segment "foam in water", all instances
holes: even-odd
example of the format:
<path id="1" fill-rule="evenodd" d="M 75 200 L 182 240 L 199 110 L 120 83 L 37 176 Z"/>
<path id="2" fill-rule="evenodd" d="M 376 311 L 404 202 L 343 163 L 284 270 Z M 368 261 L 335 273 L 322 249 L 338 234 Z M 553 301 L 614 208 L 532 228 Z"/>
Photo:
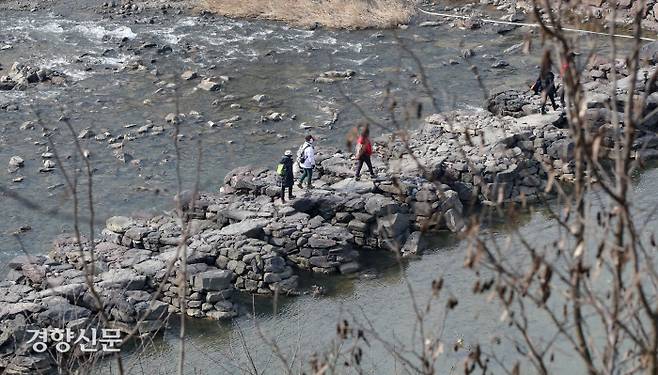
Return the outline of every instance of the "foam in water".
<path id="1" fill-rule="evenodd" d="M 39 27 L 34 28 L 35 30 L 47 33 L 59 34 L 64 33 L 64 29 L 59 23 L 55 22 L 51 22 Z"/>
<path id="2" fill-rule="evenodd" d="M 196 18 L 192 17 L 188 17 L 180 20 L 176 23 L 176 26 L 183 26 L 192 27 L 197 25 L 197 21 Z"/>
<path id="3" fill-rule="evenodd" d="M 73 27 L 72 30 L 79 32 L 86 35 L 90 35 L 95 37 L 101 39 L 106 36 L 110 36 L 115 37 L 120 39 L 124 38 L 133 39 L 137 36 L 132 30 L 132 29 L 126 26 L 120 26 L 113 30 L 107 30 L 105 27 L 96 25 L 88 24 L 81 24 Z"/>

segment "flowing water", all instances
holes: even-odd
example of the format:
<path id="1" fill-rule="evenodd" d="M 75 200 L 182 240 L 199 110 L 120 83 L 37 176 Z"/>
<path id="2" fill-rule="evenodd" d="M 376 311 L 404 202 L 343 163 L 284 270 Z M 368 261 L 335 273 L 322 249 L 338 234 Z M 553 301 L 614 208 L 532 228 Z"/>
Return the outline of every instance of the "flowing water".
<path id="1" fill-rule="evenodd" d="M 94 170 L 94 197 L 98 230 L 108 216 L 168 210 L 177 185 L 175 152 L 165 116 L 177 109 L 188 116 L 181 126 L 181 175 L 187 189 L 195 183 L 200 141 L 203 158 L 199 168 L 201 190 L 217 190 L 227 170 L 246 164 L 272 167 L 284 150 L 296 147 L 307 130 L 320 138 L 320 144 L 344 146 L 346 134 L 362 116 L 345 95 L 379 120 L 388 121 L 382 104 L 388 88 L 402 101 L 423 97 L 427 114 L 431 113 L 425 93 L 418 81 L 416 61 L 399 46 L 402 42 L 421 62 L 442 109 L 474 109 L 482 105 L 483 94 L 469 66 L 477 65 L 488 90 L 528 86 L 536 73 L 539 51 L 527 56 L 517 52 L 503 54 L 506 48 L 521 43 L 527 30 L 519 29 L 503 36 L 488 30 L 462 30 L 448 26 L 407 28 L 393 31 L 354 31 L 300 30 L 279 24 L 192 16 L 155 15 L 153 24 L 135 17 L 109 19 L 82 7 L 73 11 L 3 12 L 0 24 L 0 76 L 16 61 L 52 68 L 67 75 L 66 86 L 36 85 L 24 91 L 0 92 L 0 163 L 7 163 L 12 154 L 25 158 L 25 166 L 13 175 L 0 167 L 0 184 L 42 210 L 32 210 L 6 195 L 0 196 L 3 218 L 0 222 L 0 265 L 25 250 L 35 254 L 46 252 L 54 235 L 72 228 L 71 207 L 60 171 L 39 173 L 47 143 L 39 124 L 48 128 L 65 165 L 77 166 L 74 145 L 66 124 L 58 119 L 65 115 L 77 132 L 88 127 L 97 134 L 126 135 L 123 150 L 140 163 L 119 162 L 105 140 L 81 139 L 82 147 L 90 151 Z M 311 352 L 327 348 L 339 317 L 368 316 L 387 337 L 409 345 L 413 318 L 406 280 L 417 290 L 421 300 L 428 295 L 431 280 L 443 275 L 448 292 L 460 297 L 460 304 L 447 320 L 444 336 L 447 344 L 462 339 L 466 346 L 506 332 L 499 322 L 499 310 L 480 297 L 470 297 L 472 273 L 462 267 L 466 245 L 451 235 L 439 235 L 431 252 L 400 267 L 383 253 L 367 254 L 368 271 L 354 277 L 306 277 L 304 285 L 325 285 L 329 295 L 322 297 L 304 296 L 278 301 L 276 313 L 270 300 L 255 300 L 258 328 L 244 317 L 232 324 L 190 320 L 187 357 L 189 373 L 236 373 L 249 366 L 243 349 L 241 333 L 259 368 L 270 368 L 273 374 L 281 370 L 257 331 L 276 339 L 286 353 L 297 352 L 297 362 L 306 360 Z M 171 373 L 174 367 L 177 344 L 174 330 L 148 344 L 143 353 L 128 355 L 132 373 Z M 539 210 L 512 224 L 539 242 L 556 238 L 555 224 Z M 177 78 L 188 68 L 204 76 L 229 76 L 218 93 L 194 89 L 199 80 L 188 82 Z M 373 343 L 366 356 L 373 373 L 391 373 L 396 364 L 380 345 Z M 655 207 L 655 196 L 643 193 L 658 181 L 658 174 L 651 169 L 637 181 L 637 206 Z M 320 84 L 313 81 L 322 71 L 354 69 L 354 79 L 336 84 Z M 441 368 L 447 371 L 461 361 L 467 350 L 447 348 Z M 137 133 L 137 129 L 148 124 L 165 127 L 164 134 Z M 286 114 L 281 122 L 261 121 L 271 110 Z M 476 53 L 468 64 L 460 56 L 463 48 L 470 48 Z M 231 128 L 222 126 L 219 121 L 240 115 Z M 511 64 L 503 69 L 490 68 L 500 58 Z M 35 130 L 19 130 L 25 121 L 35 121 Z M 444 305 L 438 305 L 435 323 L 440 321 Z M 265 94 L 265 102 L 255 103 L 253 95 Z M 19 242 L 12 233 L 24 226 Z M 601 39 L 598 48 L 606 53 L 606 41 Z M 19 175 L 25 177 L 21 183 L 11 183 Z M 158 52 L 166 44 L 171 50 Z M 220 125 L 212 128 L 208 120 Z"/>

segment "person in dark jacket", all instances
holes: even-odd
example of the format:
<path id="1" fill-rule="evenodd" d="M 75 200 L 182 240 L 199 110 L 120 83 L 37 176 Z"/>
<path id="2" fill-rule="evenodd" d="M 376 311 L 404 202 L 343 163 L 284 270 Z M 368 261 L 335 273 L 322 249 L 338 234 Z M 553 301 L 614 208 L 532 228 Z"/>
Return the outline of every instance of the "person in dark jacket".
<path id="1" fill-rule="evenodd" d="M 293 165 L 293 155 L 291 150 L 286 150 L 280 164 L 283 165 L 283 170 L 280 176 L 281 182 L 281 199 L 285 204 L 285 191 L 288 187 L 288 199 L 293 199 L 296 197 L 292 194 L 294 182 Z"/>
<path id="2" fill-rule="evenodd" d="M 555 83 L 555 76 L 552 71 L 548 70 L 542 77 L 542 87 L 543 91 L 540 112 L 543 114 L 547 113 L 545 107 L 547 99 L 550 99 L 553 109 L 557 111 L 558 107 L 555 101 L 555 95 L 557 90 Z"/>
<path id="3" fill-rule="evenodd" d="M 550 51 L 545 49 L 543 56 L 539 76 L 532 88 L 535 94 L 539 94 L 540 91 L 542 96 L 541 101 L 540 112 L 543 114 L 547 113 L 545 107 L 547 99 L 551 99 L 552 108 L 556 111 L 558 107 L 555 101 L 555 95 L 557 91 L 555 80 L 555 76 L 551 70 L 552 63 Z"/>

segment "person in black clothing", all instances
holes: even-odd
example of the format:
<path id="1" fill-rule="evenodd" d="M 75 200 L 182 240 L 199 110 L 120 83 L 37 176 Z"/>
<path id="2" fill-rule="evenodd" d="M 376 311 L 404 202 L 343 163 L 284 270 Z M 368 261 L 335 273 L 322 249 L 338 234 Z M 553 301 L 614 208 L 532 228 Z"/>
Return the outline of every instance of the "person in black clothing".
<path id="1" fill-rule="evenodd" d="M 557 110 L 558 107 L 555 101 L 555 95 L 557 91 L 555 84 L 555 77 L 551 70 L 547 70 L 546 73 L 542 72 L 531 89 L 533 90 L 535 94 L 539 94 L 541 92 L 542 97 L 540 110 L 542 114 L 545 114 L 546 112 L 545 108 L 547 99 L 550 99 L 553 109 Z"/>
<path id="2" fill-rule="evenodd" d="M 540 112 L 544 115 L 546 112 L 545 107 L 547 99 L 551 99 L 552 108 L 556 111 L 558 107 L 555 101 L 555 95 L 557 91 L 555 83 L 555 77 L 551 70 L 552 63 L 549 49 L 545 50 L 541 66 L 540 74 L 534 85 L 530 88 L 537 94 L 542 93 Z"/>
<path id="3" fill-rule="evenodd" d="M 545 107 L 547 99 L 550 99 L 553 109 L 557 111 L 558 107 L 555 101 L 556 88 L 555 83 L 555 77 L 553 73 L 549 70 L 545 75 L 542 82 L 543 89 L 541 106 L 540 110 L 542 114 L 546 113 Z"/>
<path id="4" fill-rule="evenodd" d="M 288 199 L 293 199 L 296 197 L 292 194 L 294 182 L 293 165 L 293 161 L 292 154 L 291 150 L 287 150 L 284 155 L 280 163 L 283 165 L 283 172 L 281 176 L 281 199 L 285 204 L 285 191 L 287 187 L 289 190 Z"/>

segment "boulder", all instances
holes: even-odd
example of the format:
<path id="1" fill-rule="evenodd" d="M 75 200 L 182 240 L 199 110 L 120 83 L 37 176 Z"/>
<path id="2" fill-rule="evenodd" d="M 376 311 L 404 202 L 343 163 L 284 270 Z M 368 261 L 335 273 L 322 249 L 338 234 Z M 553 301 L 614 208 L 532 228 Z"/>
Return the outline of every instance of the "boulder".
<path id="1" fill-rule="evenodd" d="M 153 231 L 153 229 L 145 227 L 133 227 L 125 231 L 125 236 L 131 239 L 136 241 L 140 241 L 149 233 Z"/>
<path id="2" fill-rule="evenodd" d="M 446 226 L 453 232 L 459 232 L 465 227 L 464 220 L 462 214 L 455 209 L 449 209 L 444 215 Z"/>
<path id="3" fill-rule="evenodd" d="M 330 248 L 334 246 L 336 246 L 337 242 L 333 239 L 323 238 L 316 235 L 314 235 L 310 237 L 308 241 L 308 245 L 313 248 Z"/>
<path id="4" fill-rule="evenodd" d="M 88 309 L 80 306 L 73 305 L 63 300 L 57 300 L 56 303 L 49 304 L 47 309 L 37 315 L 36 320 L 41 324 L 48 324 L 54 327 L 64 328 L 68 322 L 82 318 L 86 318 L 90 316 L 92 312 Z"/>
<path id="5" fill-rule="evenodd" d="M 391 198 L 381 195 L 373 195 L 366 201 L 365 208 L 367 212 L 375 216 L 383 216 L 391 213 L 395 213 L 399 211 L 400 207 L 396 201 Z"/>
<path id="6" fill-rule="evenodd" d="M 339 268 L 339 272 L 342 274 L 349 274 L 357 272 L 360 268 L 360 266 L 358 262 L 354 261 L 346 263 L 340 265 Z"/>
<path id="7" fill-rule="evenodd" d="M 132 219 L 128 217 L 122 216 L 114 216 L 106 219 L 106 228 L 113 232 L 118 233 L 124 233 L 134 225 Z"/>
<path id="8" fill-rule="evenodd" d="M 12 258 L 7 264 L 8 267 L 15 270 L 19 270 L 23 269 L 23 266 L 29 264 L 42 265 L 48 259 L 44 256 L 38 255 L 34 256 L 30 255 L 22 255 Z"/>
<path id="9" fill-rule="evenodd" d="M 160 271 L 165 269 L 167 265 L 163 261 L 155 259 L 149 259 L 137 264 L 133 265 L 133 267 L 138 273 L 146 276 L 147 277 L 153 277 Z"/>
<path id="10" fill-rule="evenodd" d="M 8 168 L 9 172 L 13 173 L 24 165 L 24 159 L 19 156 L 12 156 L 9 161 Z"/>
<path id="11" fill-rule="evenodd" d="M 134 290 L 139 290 L 143 288 L 146 282 L 145 276 L 136 274 L 136 271 L 127 269 L 113 269 L 99 275 L 100 280 L 99 285 L 104 288 L 111 289 Z"/>
<path id="12" fill-rule="evenodd" d="M 137 315 L 138 319 L 151 320 L 158 320 L 163 318 L 167 314 L 168 310 L 168 305 L 163 302 L 155 300 L 151 302 L 147 301 L 140 302 L 134 305 L 134 310 Z"/>
<path id="13" fill-rule="evenodd" d="M 275 256 L 274 257 L 270 257 L 265 259 L 265 266 L 264 268 L 265 272 L 280 273 L 285 271 L 286 263 L 283 257 Z"/>
<path id="14" fill-rule="evenodd" d="M 43 309 L 39 304 L 30 302 L 19 302 L 17 303 L 4 303 L 0 304 L 0 320 L 12 317 L 18 314 L 33 314 Z"/>
<path id="15" fill-rule="evenodd" d="M 248 219 L 241 222 L 229 225 L 225 227 L 220 230 L 219 234 L 224 235 L 242 235 L 251 238 L 256 238 L 261 239 L 264 237 L 264 233 L 263 229 L 269 224 L 269 220 L 263 219 Z"/>
<path id="16" fill-rule="evenodd" d="M 224 179 L 224 184 L 229 186 L 237 190 L 253 191 L 256 187 L 253 181 L 255 177 L 251 167 L 249 166 L 245 166 L 236 168 L 227 174 Z"/>
<path id="17" fill-rule="evenodd" d="M 405 214 L 395 213 L 382 217 L 377 220 L 377 234 L 380 240 L 380 246 L 386 250 L 399 251 L 402 245 L 407 239 L 409 232 L 409 215 Z"/>
<path id="18" fill-rule="evenodd" d="M 362 194 L 368 193 L 373 191 L 374 185 L 372 181 L 357 181 L 352 178 L 347 178 L 333 184 L 329 188 L 332 190 L 339 192 L 353 193 Z"/>
<path id="19" fill-rule="evenodd" d="M 204 272 L 194 275 L 193 281 L 194 289 L 200 291 L 219 291 L 227 289 L 231 284 L 234 275 L 232 271 L 226 270 L 219 270 L 217 269 Z"/>
<path id="20" fill-rule="evenodd" d="M 401 255 L 406 256 L 420 254 L 424 249 L 425 245 L 426 245 L 422 234 L 420 231 L 416 231 L 411 233 L 405 242 L 401 250 Z"/>
<path id="21" fill-rule="evenodd" d="M 574 151 L 574 143 L 569 139 L 564 139 L 558 140 L 549 145 L 547 152 L 550 157 L 554 159 L 559 159 L 568 161 L 573 159 Z"/>
<path id="22" fill-rule="evenodd" d="M 37 294 L 39 298 L 44 298 L 52 296 L 61 296 L 73 301 L 78 299 L 87 289 L 86 284 L 82 283 L 73 283 L 59 286 L 41 291 Z"/>

